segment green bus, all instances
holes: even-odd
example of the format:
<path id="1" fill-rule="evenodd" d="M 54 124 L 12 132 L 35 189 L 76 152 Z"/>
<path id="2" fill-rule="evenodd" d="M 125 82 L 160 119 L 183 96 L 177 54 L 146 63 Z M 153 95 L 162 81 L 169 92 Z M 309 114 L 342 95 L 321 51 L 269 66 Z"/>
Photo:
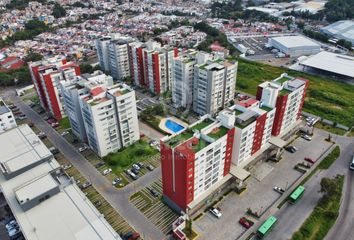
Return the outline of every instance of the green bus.
<path id="1" fill-rule="evenodd" d="M 298 186 L 290 196 L 289 199 L 290 203 L 295 203 L 300 199 L 303 194 L 305 190 L 305 187 L 301 186 Z"/>
<path id="2" fill-rule="evenodd" d="M 270 216 L 258 229 L 257 232 L 259 237 L 262 238 L 268 234 L 271 230 L 277 221 L 277 220 L 274 216 Z"/>

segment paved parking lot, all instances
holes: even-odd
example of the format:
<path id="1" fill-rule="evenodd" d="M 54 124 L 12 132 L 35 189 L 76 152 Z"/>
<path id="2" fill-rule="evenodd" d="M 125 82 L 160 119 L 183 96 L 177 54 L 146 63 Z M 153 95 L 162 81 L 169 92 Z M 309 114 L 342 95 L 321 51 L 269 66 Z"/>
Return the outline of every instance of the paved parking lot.
<path id="1" fill-rule="evenodd" d="M 162 194 L 162 182 L 163 181 L 159 180 L 148 187 L 143 189 L 140 191 L 134 194 L 130 197 L 130 201 L 155 225 L 165 234 L 167 234 L 172 230 L 171 226 L 174 221 L 180 216 L 162 202 L 161 198 Z M 154 197 L 151 193 L 149 189 L 154 188 L 158 193 L 160 197 Z"/>
<path id="2" fill-rule="evenodd" d="M 299 150 L 293 154 L 286 152 L 283 153 L 283 158 L 279 163 L 267 162 L 258 164 L 251 172 L 259 173 L 263 169 L 269 170 L 269 168 L 273 168 L 269 173 L 260 180 L 251 175 L 247 183 L 248 184 L 247 191 L 239 195 L 235 193 L 229 194 L 218 206 L 222 209 L 223 216 L 219 219 L 214 218 L 209 212 L 205 213 L 203 217 L 199 218 L 193 225 L 194 229 L 201 235 L 199 239 L 214 239 L 233 240 L 239 237 L 247 230 L 238 223 L 239 219 L 244 216 L 248 208 L 261 215 L 275 202 L 282 196 L 273 190 L 273 186 L 277 186 L 286 189 L 290 187 L 294 182 L 302 176 L 303 174 L 293 169 L 297 163 L 304 162 L 304 157 L 308 157 L 316 159 L 332 145 L 324 140 L 327 136 L 321 135 L 314 135 L 312 141 L 309 142 L 301 138 L 296 139 L 291 145 L 296 146 Z M 213 224 L 217 224 L 224 227 L 214 231 Z M 258 219 L 249 218 L 255 221 Z M 285 194 L 290 194 L 286 192 Z"/>

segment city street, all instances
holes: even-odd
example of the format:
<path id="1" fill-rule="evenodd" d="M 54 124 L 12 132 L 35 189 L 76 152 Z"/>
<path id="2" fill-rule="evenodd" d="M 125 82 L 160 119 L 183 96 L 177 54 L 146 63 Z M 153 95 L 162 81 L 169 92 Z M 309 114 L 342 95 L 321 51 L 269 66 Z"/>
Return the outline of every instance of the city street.
<path id="1" fill-rule="evenodd" d="M 164 239 L 165 237 L 161 231 L 144 217 L 142 213 L 129 202 L 129 196 L 140 189 L 145 187 L 157 180 L 161 175 L 161 169 L 157 168 L 151 173 L 145 175 L 138 180 L 121 190 L 118 190 L 104 177 L 69 143 L 59 134 L 45 121 L 34 111 L 22 101 L 19 97 L 15 96 L 13 91 L 9 91 L 3 95 L 13 102 L 36 126 L 41 131 L 45 132 L 47 136 L 54 146 L 59 149 L 62 154 L 78 169 L 85 178 L 90 180 L 93 185 L 97 190 L 117 211 L 120 215 L 124 217 L 129 224 L 139 232 L 141 233 L 143 238 L 152 240 L 159 239 Z"/>
<path id="2" fill-rule="evenodd" d="M 298 204 L 292 205 L 286 205 L 274 215 L 278 218 L 278 222 L 273 231 L 268 235 L 266 239 L 277 240 L 290 239 L 293 234 L 302 224 L 311 213 L 321 196 L 319 192 L 321 179 L 325 177 L 331 178 L 339 174 L 346 174 L 346 186 L 343 195 L 346 200 L 342 204 L 341 211 L 342 213 L 338 219 L 337 223 L 327 236 L 327 239 L 345 240 L 352 234 L 354 225 L 353 221 L 354 211 L 353 196 L 351 195 L 352 181 L 352 174 L 349 169 L 349 163 L 353 153 L 354 145 L 353 138 L 350 138 L 338 136 L 336 141 L 341 150 L 341 155 L 333 165 L 327 170 L 321 171 L 315 174 L 305 185 L 306 191 Z M 323 132 L 320 130 L 316 130 L 316 132 Z"/>
<path id="3" fill-rule="evenodd" d="M 311 142 L 298 138 L 292 145 L 296 146 L 299 150 L 293 154 L 286 152 L 283 153 L 283 159 L 278 163 L 263 163 L 256 165 L 251 172 L 251 176 L 248 182 L 247 191 L 239 195 L 233 193 L 227 196 L 218 206 L 222 209 L 223 215 L 220 219 L 216 219 L 215 217 L 208 213 L 194 223 L 195 230 L 201 235 L 200 239 L 228 239 L 232 240 L 237 239 L 242 236 L 247 237 L 244 233 L 246 229 L 239 224 L 238 220 L 245 215 L 247 208 L 251 208 L 253 212 L 257 212 L 262 215 L 269 207 L 280 199 L 282 195 L 274 191 L 272 187 L 277 186 L 288 190 L 303 174 L 293 169 L 296 164 L 304 161 L 304 157 L 309 157 L 316 159 L 332 145 L 324 140 L 328 133 L 316 131 Z M 214 224 L 218 224 L 223 227 L 215 231 Z M 285 193 L 287 195 L 290 191 Z"/>

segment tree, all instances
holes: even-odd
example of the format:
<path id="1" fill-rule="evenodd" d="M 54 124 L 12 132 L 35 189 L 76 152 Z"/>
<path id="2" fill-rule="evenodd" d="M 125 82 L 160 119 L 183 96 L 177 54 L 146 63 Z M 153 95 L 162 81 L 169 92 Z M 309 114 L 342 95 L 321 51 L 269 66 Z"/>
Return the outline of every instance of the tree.
<path id="1" fill-rule="evenodd" d="M 39 61 L 43 59 L 43 55 L 40 54 L 32 51 L 30 51 L 27 55 L 24 60 L 27 62 L 32 62 Z"/>
<path id="2" fill-rule="evenodd" d="M 339 194 L 340 194 L 339 191 L 337 184 L 338 183 L 334 180 L 329 178 L 322 178 L 321 181 L 320 186 L 321 184 L 321 189 L 320 191 L 323 195 L 321 199 L 322 202 L 325 202 Z M 339 175 L 337 175 L 336 178 L 339 178 Z"/>
<path id="3" fill-rule="evenodd" d="M 87 73 L 91 73 L 93 72 L 93 68 L 90 64 L 84 63 L 80 64 L 79 66 L 82 74 Z"/>
<path id="4" fill-rule="evenodd" d="M 56 18 L 64 17 L 66 15 L 66 11 L 60 4 L 56 3 L 55 2 L 55 6 L 54 4 L 52 15 Z"/>
<path id="5" fill-rule="evenodd" d="M 345 39 L 341 39 L 339 40 L 338 40 L 337 44 L 343 47 L 348 49 L 349 51 L 352 47 L 352 43 L 349 41 L 343 40 Z"/>

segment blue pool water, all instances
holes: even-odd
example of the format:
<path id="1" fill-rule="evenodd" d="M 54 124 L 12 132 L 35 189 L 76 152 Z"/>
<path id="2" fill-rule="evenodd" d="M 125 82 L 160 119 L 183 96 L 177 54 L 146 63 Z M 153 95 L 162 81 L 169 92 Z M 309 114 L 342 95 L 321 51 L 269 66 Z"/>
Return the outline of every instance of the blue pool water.
<path id="1" fill-rule="evenodd" d="M 184 129 L 185 128 L 181 125 L 169 119 L 167 120 L 166 121 L 165 126 L 169 129 L 175 133 L 180 131 Z"/>

